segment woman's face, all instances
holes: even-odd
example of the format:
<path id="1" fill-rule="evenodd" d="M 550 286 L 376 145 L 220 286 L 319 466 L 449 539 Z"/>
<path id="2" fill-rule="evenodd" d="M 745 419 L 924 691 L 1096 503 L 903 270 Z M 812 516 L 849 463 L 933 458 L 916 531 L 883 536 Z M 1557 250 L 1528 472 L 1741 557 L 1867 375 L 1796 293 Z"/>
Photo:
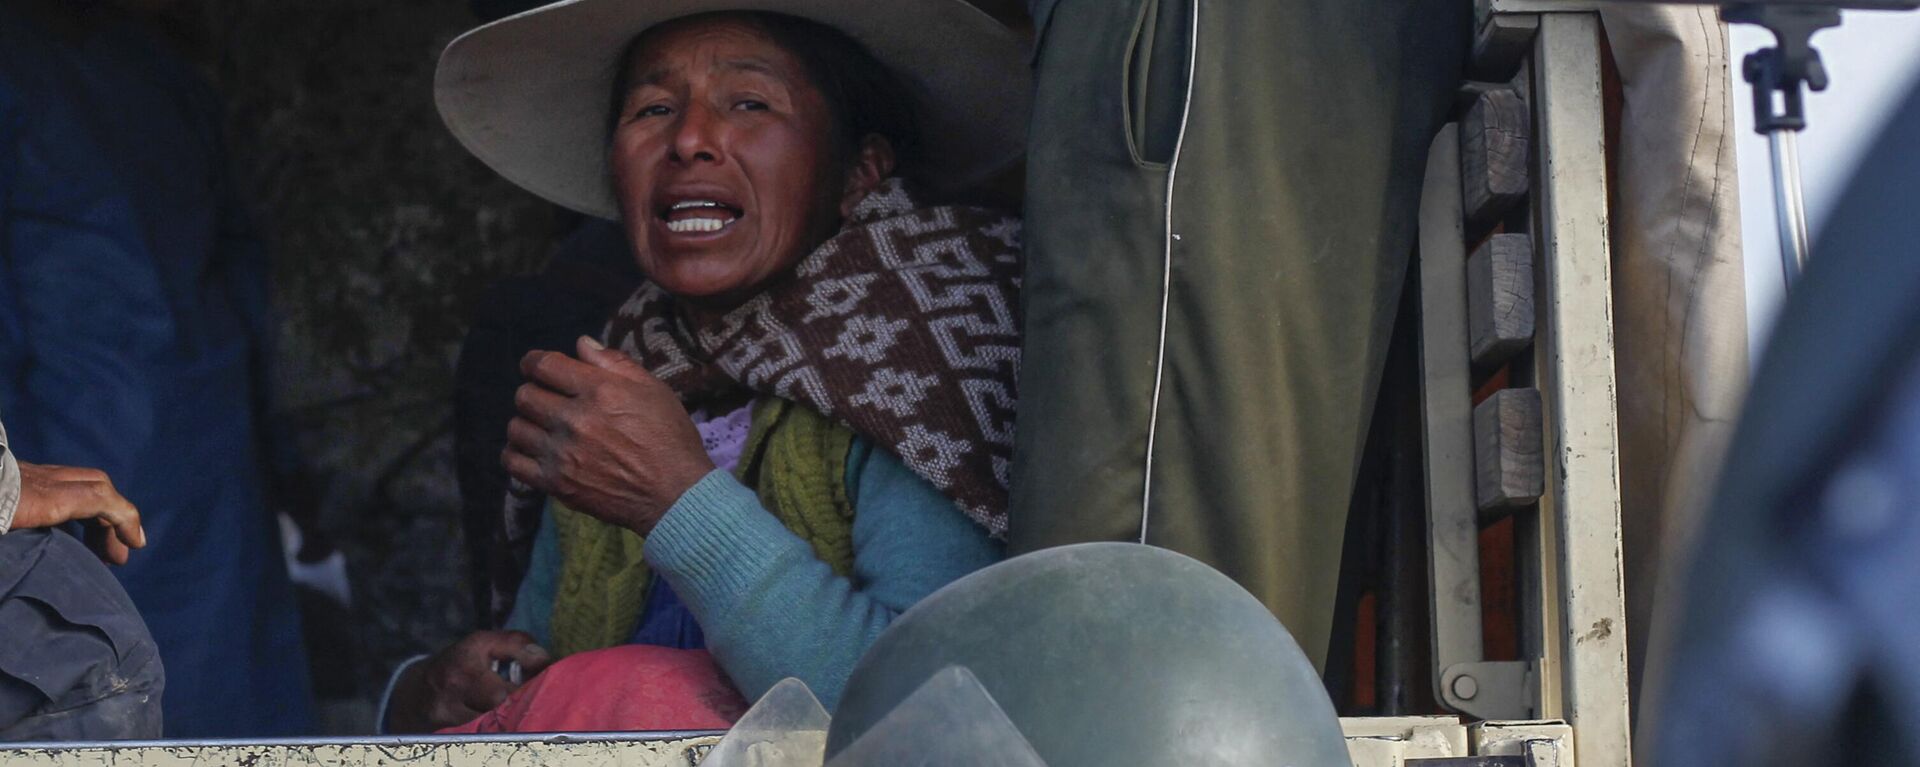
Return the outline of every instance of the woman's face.
<path id="1" fill-rule="evenodd" d="M 849 176 L 833 149 L 833 119 L 824 96 L 795 57 L 746 20 L 710 16 L 673 23 L 645 33 L 626 63 L 628 87 L 612 138 L 611 159 L 615 190 L 626 229 L 642 270 L 665 290 L 698 306 L 725 309 L 741 303 L 791 267 L 837 229 Z"/>

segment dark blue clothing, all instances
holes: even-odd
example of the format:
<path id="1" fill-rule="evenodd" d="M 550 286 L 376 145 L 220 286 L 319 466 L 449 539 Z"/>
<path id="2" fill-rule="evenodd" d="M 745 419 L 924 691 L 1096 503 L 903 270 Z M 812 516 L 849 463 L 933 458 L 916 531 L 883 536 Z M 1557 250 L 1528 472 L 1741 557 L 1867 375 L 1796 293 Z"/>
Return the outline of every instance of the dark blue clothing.
<path id="1" fill-rule="evenodd" d="M 702 649 L 706 647 L 704 633 L 690 610 L 674 591 L 666 579 L 656 574 L 650 581 L 646 603 L 633 636 L 629 639 L 629 643 L 661 646 L 679 649 Z"/>
<path id="2" fill-rule="evenodd" d="M 160 737 L 164 672 L 156 647 L 125 592 L 88 548 L 64 533 L 41 529 L 0 533 L 0 685 L 0 742 L 151 739 Z"/>
<path id="3" fill-rule="evenodd" d="M 1915 87 L 1888 121 L 1817 239 L 1808 268 L 1784 304 L 1746 398 L 1739 424 L 1684 573 L 1683 589 L 1655 643 L 1669 648 L 1649 678 L 1659 685 L 1641 742 L 1648 762 L 1706 767 L 1825 764 L 1920 764 L 1920 610 L 1920 388 L 1920 260 L 1914 257 L 1920 222 L 1913 214 L 1913 190 L 1920 181 L 1920 87 Z"/>
<path id="4" fill-rule="evenodd" d="M 267 266 L 227 176 L 217 98 L 191 67 L 135 22 L 108 15 L 83 34 L 57 34 L 29 19 L 17 3 L 0 3 L 0 412 L 6 412 L 13 449 L 26 461 L 100 467 L 141 510 L 150 546 L 115 571 L 148 623 L 168 670 L 165 730 L 169 737 L 285 735 L 307 728 L 310 704 L 296 605 L 263 496 L 259 414 L 265 397 L 263 356 L 269 328 Z"/>

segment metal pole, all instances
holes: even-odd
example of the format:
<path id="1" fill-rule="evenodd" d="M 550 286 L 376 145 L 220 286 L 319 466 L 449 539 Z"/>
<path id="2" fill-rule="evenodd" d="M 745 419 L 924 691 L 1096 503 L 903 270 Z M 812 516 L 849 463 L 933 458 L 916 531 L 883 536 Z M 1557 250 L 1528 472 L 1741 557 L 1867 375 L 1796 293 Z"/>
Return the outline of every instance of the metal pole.
<path id="1" fill-rule="evenodd" d="M 1771 2 L 1733 2 L 1722 7 L 1722 18 L 1731 23 L 1749 23 L 1772 31 L 1778 45 L 1752 53 L 1744 60 L 1743 77 L 1752 87 L 1756 131 L 1769 137 L 1784 286 L 1790 294 L 1806 265 L 1810 249 L 1796 134 L 1806 127 L 1805 90 L 1823 91 L 1830 81 L 1818 51 L 1812 46 L 1812 37 L 1821 30 L 1841 25 L 1840 3 L 1833 0 L 1808 0 L 1806 5 L 1775 0 Z"/>
<path id="2" fill-rule="evenodd" d="M 1810 249 L 1807 218 L 1802 187 L 1802 179 L 1797 146 L 1797 130 L 1777 129 L 1768 133 L 1770 143 L 1776 214 L 1780 243 L 1780 251 L 1785 287 L 1790 292 L 1806 266 Z"/>

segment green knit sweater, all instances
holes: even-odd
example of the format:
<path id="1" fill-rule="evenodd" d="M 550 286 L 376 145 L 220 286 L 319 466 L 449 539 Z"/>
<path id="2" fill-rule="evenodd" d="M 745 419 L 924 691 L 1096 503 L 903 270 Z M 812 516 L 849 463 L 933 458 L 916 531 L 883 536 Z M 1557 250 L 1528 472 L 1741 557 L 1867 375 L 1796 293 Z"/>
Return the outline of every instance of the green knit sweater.
<path id="1" fill-rule="evenodd" d="M 735 473 L 744 485 L 755 488 L 764 508 L 797 536 L 808 542 L 817 557 L 839 575 L 846 576 L 852 565 L 851 521 L 855 513 L 845 483 L 847 454 L 855 435 L 851 431 L 806 408 L 775 398 L 765 398 L 754 404 L 752 429 Z M 644 541 L 635 533 L 557 504 L 551 507 L 559 537 L 561 566 L 551 623 L 553 650 L 561 656 L 618 645 L 631 635 L 644 609 L 651 571 L 644 560 Z"/>

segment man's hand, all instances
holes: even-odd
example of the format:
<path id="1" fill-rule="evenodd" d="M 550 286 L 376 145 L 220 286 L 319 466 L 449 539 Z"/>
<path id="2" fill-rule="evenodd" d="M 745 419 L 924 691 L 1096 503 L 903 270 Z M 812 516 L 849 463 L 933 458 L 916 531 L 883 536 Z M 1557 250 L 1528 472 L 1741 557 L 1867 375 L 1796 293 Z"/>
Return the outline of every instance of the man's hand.
<path id="1" fill-rule="evenodd" d="M 515 393 L 519 415 L 510 422 L 502 461 L 510 475 L 584 513 L 646 536 L 683 493 L 714 469 L 699 434 L 675 393 L 626 356 L 583 336 L 578 345 L 579 360 L 558 353 L 534 351 L 522 359 L 522 371 L 530 380 Z"/>
<path id="2" fill-rule="evenodd" d="M 20 463 L 21 494 L 11 526 L 14 530 L 53 527 L 72 521 L 90 522 L 94 527 L 87 539 L 104 561 L 119 565 L 127 563 L 130 548 L 143 548 L 146 542 L 138 510 L 116 490 L 107 474 L 97 469 Z"/>
<path id="3" fill-rule="evenodd" d="M 484 631 L 474 633 L 407 669 L 396 683 L 389 702 L 388 729 L 394 733 L 425 733 L 466 723 L 503 702 L 516 687 L 493 670 L 494 661 L 518 661 L 525 676 L 530 677 L 552 663 L 552 657 L 524 632 Z"/>

